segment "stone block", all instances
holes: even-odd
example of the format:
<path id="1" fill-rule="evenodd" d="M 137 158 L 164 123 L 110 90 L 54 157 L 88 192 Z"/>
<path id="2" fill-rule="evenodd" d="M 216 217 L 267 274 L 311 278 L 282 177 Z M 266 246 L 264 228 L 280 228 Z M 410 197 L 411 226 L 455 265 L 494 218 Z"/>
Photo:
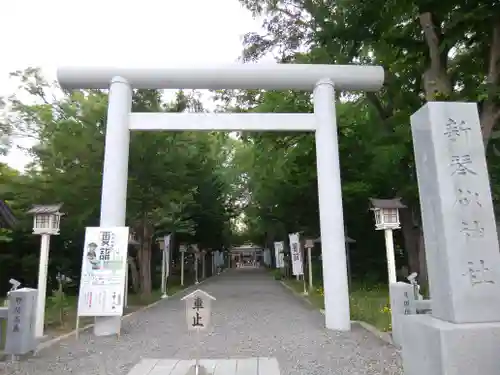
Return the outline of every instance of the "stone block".
<path id="1" fill-rule="evenodd" d="M 476 103 L 448 102 L 429 102 L 411 117 L 411 123 L 420 199 L 433 317 L 456 323 L 492 322 L 500 321 L 500 254 L 488 174 L 478 112 Z"/>
<path id="2" fill-rule="evenodd" d="M 37 345 L 37 341 L 35 337 L 36 303 L 38 293 L 36 289 L 24 288 L 9 292 L 9 300 L 7 326 L 5 348 L 5 353 L 13 355 L 23 355 L 35 350 Z"/>
<path id="3" fill-rule="evenodd" d="M 405 315 L 416 314 L 414 291 L 413 285 L 403 282 L 396 282 L 389 285 L 391 309 L 392 340 L 398 346 L 402 345 L 401 331 L 402 327 L 402 319 Z"/>
<path id="4" fill-rule="evenodd" d="M 500 371 L 500 323 L 479 323 L 457 324 L 437 319 L 429 315 L 409 315 L 403 317 L 402 341 L 402 353 L 405 375 L 498 375 Z"/>

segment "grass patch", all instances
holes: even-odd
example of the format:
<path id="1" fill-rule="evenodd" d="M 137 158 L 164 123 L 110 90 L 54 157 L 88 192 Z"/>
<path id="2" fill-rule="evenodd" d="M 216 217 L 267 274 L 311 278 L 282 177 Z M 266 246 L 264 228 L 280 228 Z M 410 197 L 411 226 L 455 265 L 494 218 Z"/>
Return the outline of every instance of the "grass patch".
<path id="1" fill-rule="evenodd" d="M 46 304 L 45 321 L 45 330 L 50 333 L 55 334 L 60 334 L 74 330 L 76 325 L 76 316 L 77 312 L 78 296 L 69 295 L 64 297 L 64 307 L 62 313 L 62 324 L 61 321 L 61 310 L 60 306 L 49 299 Z M 147 297 L 144 297 L 130 293 L 128 296 L 128 307 L 125 307 L 122 314 L 125 315 L 135 311 L 160 299 L 162 294 L 158 291 L 153 291 L 151 295 Z M 80 317 L 80 327 L 90 324 L 94 322 L 94 317 L 86 317 Z"/>
<path id="2" fill-rule="evenodd" d="M 0 351 L 4 350 L 5 343 L 6 337 L 7 324 L 7 320 L 5 319 L 1 319 L 3 320 L 0 320 L 0 343 Z"/>
<path id="3" fill-rule="evenodd" d="M 389 293 L 387 287 L 377 285 L 369 287 L 365 285 L 353 285 L 350 292 L 350 308 L 351 320 L 363 321 L 373 325 L 381 331 L 386 332 L 391 330 L 391 318 L 389 304 Z M 311 294 L 311 291 L 307 297 L 314 306 L 319 309 L 324 309 L 324 294 L 322 288 L 317 288 Z M 297 293 L 302 294 L 304 289 L 303 282 L 292 279 L 285 280 L 283 281 Z"/>
<path id="4" fill-rule="evenodd" d="M 324 299 L 322 289 L 315 289 L 311 293 L 310 291 L 308 296 L 306 296 L 312 304 L 314 306 L 319 309 L 324 309 Z M 303 281 L 298 281 L 295 279 L 284 279 L 283 281 L 294 290 L 297 294 L 303 294 L 304 290 L 304 286 Z"/>
<path id="5" fill-rule="evenodd" d="M 360 286 L 353 288 L 350 294 L 350 301 L 351 319 L 356 320 L 363 321 L 371 324 L 383 332 L 391 331 L 391 320 L 389 294 L 387 286 L 371 286 L 373 287 Z"/>

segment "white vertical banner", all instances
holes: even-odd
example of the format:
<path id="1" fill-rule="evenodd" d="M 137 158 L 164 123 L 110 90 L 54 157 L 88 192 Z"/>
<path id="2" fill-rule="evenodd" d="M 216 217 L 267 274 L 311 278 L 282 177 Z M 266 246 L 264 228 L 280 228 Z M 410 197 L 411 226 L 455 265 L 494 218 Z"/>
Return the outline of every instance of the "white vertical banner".
<path id="1" fill-rule="evenodd" d="M 164 251 L 165 271 L 165 277 L 169 277 L 170 269 L 170 244 L 171 234 L 164 236 Z"/>
<path id="2" fill-rule="evenodd" d="M 283 252 L 284 248 L 284 242 L 282 241 L 278 242 L 274 242 L 275 256 L 276 264 L 276 268 L 284 268 L 284 256 Z"/>
<path id="3" fill-rule="evenodd" d="M 78 316 L 122 316 L 124 304 L 125 276 L 127 269 L 127 258 L 129 235 L 129 227 L 110 227 L 106 228 L 96 227 L 86 227 L 83 257 L 78 303 Z"/>
<path id="4" fill-rule="evenodd" d="M 293 275 L 303 275 L 303 266 L 299 234 L 295 233 L 293 234 L 289 234 L 290 250 L 291 254 L 292 268 Z"/>

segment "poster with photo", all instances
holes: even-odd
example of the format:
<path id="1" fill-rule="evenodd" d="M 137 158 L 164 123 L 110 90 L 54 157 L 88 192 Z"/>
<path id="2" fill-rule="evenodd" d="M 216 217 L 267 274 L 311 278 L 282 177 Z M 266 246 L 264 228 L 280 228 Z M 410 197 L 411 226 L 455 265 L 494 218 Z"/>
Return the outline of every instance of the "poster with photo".
<path id="1" fill-rule="evenodd" d="M 125 283 L 127 268 L 129 227 L 87 227 L 85 235 L 78 303 L 78 316 L 119 316 L 123 314 Z"/>

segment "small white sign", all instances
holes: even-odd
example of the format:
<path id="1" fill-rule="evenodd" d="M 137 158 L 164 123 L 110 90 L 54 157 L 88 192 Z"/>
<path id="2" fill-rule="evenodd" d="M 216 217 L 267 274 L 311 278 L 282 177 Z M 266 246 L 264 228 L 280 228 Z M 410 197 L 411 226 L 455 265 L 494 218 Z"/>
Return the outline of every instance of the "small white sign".
<path id="1" fill-rule="evenodd" d="M 179 251 L 182 253 L 187 251 L 187 246 L 183 244 L 182 244 L 180 245 L 179 246 Z"/>
<path id="2" fill-rule="evenodd" d="M 314 248 L 314 241 L 311 239 L 306 239 L 305 243 L 305 247 L 308 248 Z"/>
<path id="3" fill-rule="evenodd" d="M 289 234 L 290 248 L 292 265 L 292 269 L 293 275 L 303 275 L 303 269 L 302 256 L 300 246 L 299 233 L 295 233 L 293 234 Z"/>
<path id="4" fill-rule="evenodd" d="M 214 297 L 202 290 L 199 289 L 180 299 L 186 302 L 186 323 L 189 330 L 205 330 L 209 327 L 211 318 L 211 302 L 216 300 Z"/>

